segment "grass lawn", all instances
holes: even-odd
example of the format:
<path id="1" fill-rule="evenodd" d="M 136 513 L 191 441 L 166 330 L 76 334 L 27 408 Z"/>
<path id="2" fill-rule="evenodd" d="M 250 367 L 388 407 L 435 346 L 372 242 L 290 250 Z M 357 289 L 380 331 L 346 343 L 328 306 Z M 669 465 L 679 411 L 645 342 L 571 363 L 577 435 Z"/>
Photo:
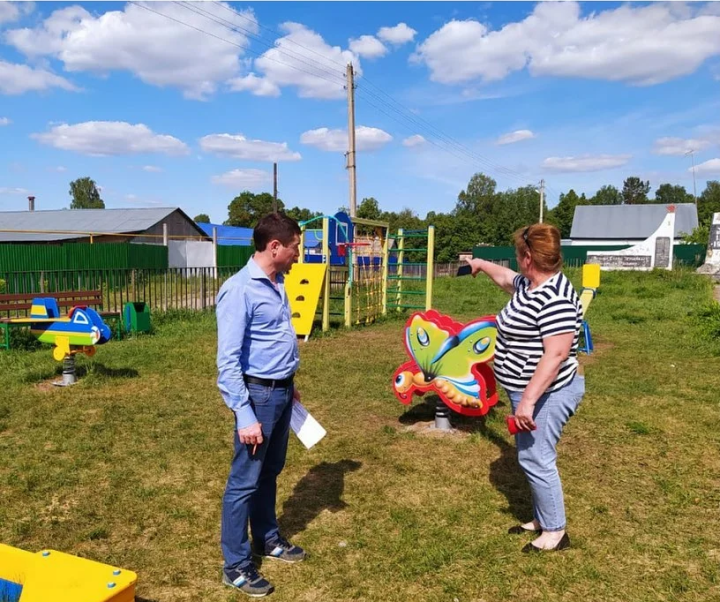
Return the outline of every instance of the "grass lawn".
<path id="1" fill-rule="evenodd" d="M 306 451 L 292 434 L 286 470 L 280 478 L 278 512 L 285 534 L 310 551 L 308 562 L 295 566 L 266 563 L 262 569 L 277 587 L 271 599 L 282 601 L 548 601 L 720 601 L 720 345 L 702 336 L 704 331 L 719 334 L 720 312 L 710 309 L 711 282 L 687 272 L 604 274 L 600 292 L 588 311 L 597 352 L 586 358 L 587 395 L 561 441 L 560 456 L 573 549 L 530 558 L 519 551 L 529 537 L 506 536 L 507 527 L 529 518 L 529 491 L 516 464 L 514 444 L 503 424 L 509 407 L 503 402 L 483 420 L 454 420 L 460 433 L 445 437 L 429 436 L 417 427 L 432 419 L 432 407 L 417 402 L 408 410 L 391 393 L 391 375 L 404 358 L 400 320 L 318 337 L 301 346 L 302 365 L 298 380 L 305 405 L 329 432 L 314 449 Z M 233 422 L 216 389 L 214 314 L 159 323 L 156 334 L 105 345 L 92 360 L 78 359 L 81 383 L 70 389 L 58 389 L 46 384 L 60 373 L 48 350 L 0 353 L 0 541 L 32 551 L 48 547 L 128 568 L 139 573 L 138 601 L 227 601 L 245 598 L 220 585 L 222 559 L 219 547 L 220 502 L 231 457 Z M 500 310 L 506 297 L 484 280 L 446 278 L 436 281 L 436 308 L 461 320 Z M 578 286 L 579 271 L 569 271 Z M 701 313 L 706 326 L 696 325 Z"/>

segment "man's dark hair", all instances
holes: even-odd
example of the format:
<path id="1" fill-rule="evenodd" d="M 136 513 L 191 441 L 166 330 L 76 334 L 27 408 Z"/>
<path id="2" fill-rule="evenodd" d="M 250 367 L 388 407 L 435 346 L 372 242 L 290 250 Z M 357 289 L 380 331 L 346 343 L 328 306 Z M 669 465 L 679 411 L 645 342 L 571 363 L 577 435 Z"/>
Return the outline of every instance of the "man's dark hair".
<path id="1" fill-rule="evenodd" d="M 278 240 L 285 246 L 290 245 L 293 241 L 295 235 L 300 236 L 301 230 L 297 222 L 293 219 L 282 213 L 271 213 L 260 219 L 253 232 L 253 237 L 255 249 L 260 252 L 264 251 L 268 243 L 273 240 Z"/>

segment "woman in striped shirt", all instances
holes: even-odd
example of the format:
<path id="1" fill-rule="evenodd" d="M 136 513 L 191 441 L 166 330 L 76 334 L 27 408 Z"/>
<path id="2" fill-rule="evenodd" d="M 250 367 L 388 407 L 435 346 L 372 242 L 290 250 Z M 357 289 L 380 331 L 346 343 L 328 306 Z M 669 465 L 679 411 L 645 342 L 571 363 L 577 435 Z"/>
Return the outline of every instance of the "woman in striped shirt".
<path id="1" fill-rule="evenodd" d="M 519 462 L 531 487 L 534 518 L 528 523 L 512 527 L 508 532 L 517 534 L 531 532 L 539 534 L 538 538 L 524 547 L 523 552 L 566 549 L 571 544 L 567 532 L 562 487 L 556 464 L 556 447 L 564 425 L 575 412 L 585 392 L 584 377 L 578 374 L 577 347 L 582 318 L 581 304 L 572 284 L 561 271 L 562 261 L 559 229 L 547 224 L 535 224 L 515 232 L 514 239 L 520 275 L 505 267 L 480 259 L 470 260 L 473 277 L 482 271 L 497 285 L 512 296 L 497 318 L 497 338 L 494 369 L 497 380 L 508 393 L 519 432 L 516 436 Z"/>

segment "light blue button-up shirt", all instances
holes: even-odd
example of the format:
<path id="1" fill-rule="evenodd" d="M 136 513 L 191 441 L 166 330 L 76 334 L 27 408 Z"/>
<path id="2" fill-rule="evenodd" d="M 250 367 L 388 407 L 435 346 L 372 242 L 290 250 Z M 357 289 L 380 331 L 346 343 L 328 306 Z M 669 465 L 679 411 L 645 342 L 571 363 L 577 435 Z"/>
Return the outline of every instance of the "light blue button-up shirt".
<path id="1" fill-rule="evenodd" d="M 291 312 L 282 274 L 277 274 L 275 285 L 251 257 L 245 267 L 225 282 L 219 291 L 216 302 L 216 312 L 218 331 L 217 365 L 219 374 L 217 383 L 225 403 L 234 412 L 238 430 L 258 422 L 250 403 L 247 389 L 243 376 L 245 374 L 261 378 L 276 380 L 284 379 L 295 373 L 299 365 L 297 337 L 291 321 Z"/>

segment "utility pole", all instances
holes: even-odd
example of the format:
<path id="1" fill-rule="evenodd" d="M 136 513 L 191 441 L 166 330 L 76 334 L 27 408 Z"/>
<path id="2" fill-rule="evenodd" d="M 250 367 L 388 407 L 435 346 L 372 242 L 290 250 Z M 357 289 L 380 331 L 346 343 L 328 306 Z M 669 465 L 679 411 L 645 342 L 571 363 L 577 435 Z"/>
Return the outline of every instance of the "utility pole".
<path id="1" fill-rule="evenodd" d="M 347 81 L 346 86 L 348 97 L 348 139 L 347 168 L 349 171 L 349 208 L 351 217 L 356 217 L 356 164 L 355 141 L 355 128 L 354 85 L 354 72 L 352 63 L 347 63 L 346 76 Z"/>
<path id="2" fill-rule="evenodd" d="M 278 175 L 277 164 L 275 161 L 273 164 L 273 212 L 276 213 L 278 212 L 277 195 L 277 183 Z"/>
<path id="3" fill-rule="evenodd" d="M 692 166 L 693 182 L 693 193 L 695 205 L 697 206 L 696 182 L 695 176 L 694 155 L 694 150 L 690 148 L 685 154 L 687 157 L 688 153 L 691 157 Z"/>
<path id="4" fill-rule="evenodd" d="M 543 223 L 544 202 L 545 190 L 545 186 L 544 179 L 541 179 L 540 184 L 540 212 L 539 223 Z"/>

